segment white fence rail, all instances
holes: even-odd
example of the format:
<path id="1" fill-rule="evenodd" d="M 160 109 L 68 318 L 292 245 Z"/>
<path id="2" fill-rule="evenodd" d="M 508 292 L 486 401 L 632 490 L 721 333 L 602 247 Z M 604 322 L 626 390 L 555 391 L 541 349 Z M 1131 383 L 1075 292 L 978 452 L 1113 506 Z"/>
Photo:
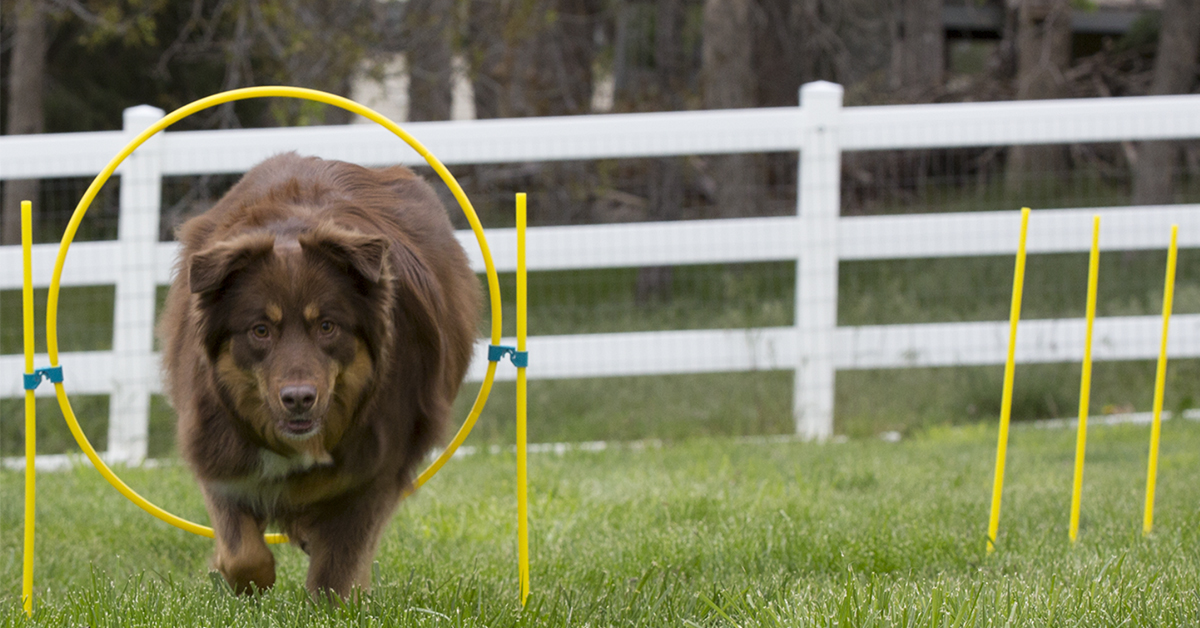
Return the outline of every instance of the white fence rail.
<path id="1" fill-rule="evenodd" d="M 407 127 L 447 164 L 788 151 L 800 152 L 798 213 L 793 217 L 533 228 L 528 235 L 530 271 L 772 261 L 797 263 L 795 324 L 789 327 L 542 336 L 530 338 L 531 378 L 562 378 L 790 369 L 796 373 L 794 406 L 798 434 L 820 439 L 831 435 L 835 370 L 995 364 L 1004 362 L 1007 329 L 1005 322 L 986 322 L 836 327 L 838 264 L 842 260 L 925 258 L 1008 254 L 1014 250 L 1018 229 L 1017 211 L 893 216 L 840 217 L 840 156 L 842 151 L 1191 138 L 1200 137 L 1200 96 L 841 108 L 842 89 L 827 82 L 803 86 L 800 107 L 788 108 L 412 124 Z M 70 392 L 110 395 L 109 459 L 136 462 L 145 457 L 149 396 L 160 389 L 157 355 L 151 352 L 155 287 L 169 282 L 177 245 L 157 242 L 161 181 L 164 176 L 243 172 L 267 156 L 289 150 L 372 165 L 421 163 L 419 156 L 380 128 L 354 126 L 163 133 L 123 164 L 118 241 L 74 244 L 63 275 L 63 286 L 116 285 L 113 351 L 62 353 Z M 1099 213 L 1105 222 L 1100 246 L 1109 250 L 1164 249 L 1170 224 L 1180 224 L 1180 247 L 1200 247 L 1200 205 L 1037 210 L 1030 221 L 1029 253 L 1083 252 L 1090 246 L 1090 215 Z M 127 111 L 124 132 L 0 137 L 0 179 L 92 176 L 131 136 L 163 113 L 140 106 Z M 1064 319 L 1023 322 L 1016 357 L 1024 363 L 1074 361 L 1082 354 L 1082 320 Z M 1097 322 L 1095 356 L 1098 360 L 1148 359 L 1156 355 L 1158 317 L 1107 317 Z M 1200 357 L 1200 315 L 1175 316 L 1169 350 L 1176 357 Z M 516 264 L 513 231 L 495 228 L 487 233 L 499 271 L 511 271 Z M 20 251 L 15 246 L 0 248 L 0 290 L 20 287 Z M 0 397 L 20 396 L 21 357 L 0 356 Z M 48 286 L 57 244 L 34 247 L 34 284 Z M 483 270 L 472 236 L 462 232 L 461 239 L 477 270 Z M 483 374 L 482 344 L 470 377 Z"/>

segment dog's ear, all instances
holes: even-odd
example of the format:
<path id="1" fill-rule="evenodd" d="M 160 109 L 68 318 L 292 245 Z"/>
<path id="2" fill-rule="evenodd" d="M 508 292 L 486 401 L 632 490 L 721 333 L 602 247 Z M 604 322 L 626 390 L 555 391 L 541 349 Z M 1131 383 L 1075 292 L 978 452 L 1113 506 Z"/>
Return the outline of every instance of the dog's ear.
<path id="1" fill-rule="evenodd" d="M 327 227 L 317 229 L 299 237 L 299 243 L 303 249 L 325 256 L 340 265 L 355 272 L 373 284 L 379 282 L 383 275 L 385 261 L 389 247 L 389 241 L 381 236 L 363 234 L 348 230 Z"/>
<path id="2" fill-rule="evenodd" d="M 410 380 L 420 412 L 431 420 L 438 421 L 447 414 L 449 405 L 454 400 L 444 398 L 447 362 L 445 333 L 443 326 L 446 316 L 446 303 L 436 275 L 413 248 L 400 244 L 393 251 L 392 258 L 394 279 L 399 305 L 395 310 L 397 327 L 407 340 L 405 349 L 412 352 L 404 361 L 416 367 Z"/>
<path id="3" fill-rule="evenodd" d="M 273 250 L 274 237 L 268 234 L 250 234 L 220 243 L 193 255 L 188 262 L 188 284 L 191 292 L 199 294 L 212 292 L 220 288 L 229 277 L 254 261 L 269 254 Z"/>

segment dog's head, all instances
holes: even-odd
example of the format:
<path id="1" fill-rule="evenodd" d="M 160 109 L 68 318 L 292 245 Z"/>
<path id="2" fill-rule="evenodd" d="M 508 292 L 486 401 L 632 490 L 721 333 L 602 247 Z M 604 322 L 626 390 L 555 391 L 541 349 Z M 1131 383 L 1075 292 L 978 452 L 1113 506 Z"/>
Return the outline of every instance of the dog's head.
<path id="1" fill-rule="evenodd" d="M 386 238 L 325 224 L 309 229 L 249 232 L 192 255 L 186 266 L 187 279 L 201 323 L 200 333 L 222 399 L 258 443 L 281 453 L 310 451 L 323 452 L 333 448 L 351 425 L 364 399 L 380 384 L 377 365 L 386 363 L 397 329 L 392 307 L 399 291 L 407 319 L 416 318 L 427 328 L 417 335 L 436 346 L 440 341 L 426 292 L 416 287 L 403 266 L 408 251 L 394 251 Z"/>

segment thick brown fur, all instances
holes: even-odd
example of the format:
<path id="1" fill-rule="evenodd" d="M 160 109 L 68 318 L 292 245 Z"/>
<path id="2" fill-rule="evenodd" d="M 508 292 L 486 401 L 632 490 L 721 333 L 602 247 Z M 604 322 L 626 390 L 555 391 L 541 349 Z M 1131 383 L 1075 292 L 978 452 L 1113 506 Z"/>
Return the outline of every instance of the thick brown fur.
<path id="1" fill-rule="evenodd" d="M 275 582 L 274 559 L 261 534 L 270 524 L 279 525 L 311 558 L 306 584 L 310 592 L 345 595 L 370 585 L 370 566 L 383 528 L 412 481 L 415 470 L 441 434 L 471 357 L 480 303 L 479 285 L 453 232 L 445 210 L 428 184 L 404 167 L 373 170 L 345 163 L 287 154 L 268 159 L 247 173 L 211 210 L 186 222 L 179 231 L 182 253 L 160 327 L 168 393 L 178 413 L 178 444 L 201 486 L 216 536 L 214 565 L 237 592 L 268 588 Z"/>

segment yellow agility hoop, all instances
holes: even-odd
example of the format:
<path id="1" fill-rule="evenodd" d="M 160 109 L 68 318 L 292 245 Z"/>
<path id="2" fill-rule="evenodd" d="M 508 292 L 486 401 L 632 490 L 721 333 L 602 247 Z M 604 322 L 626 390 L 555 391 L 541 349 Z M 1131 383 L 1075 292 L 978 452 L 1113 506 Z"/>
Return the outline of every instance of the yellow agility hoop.
<path id="1" fill-rule="evenodd" d="M 273 97 L 296 98 L 332 105 L 362 116 L 382 126 L 403 140 L 425 159 L 451 191 L 462 209 L 477 239 L 485 265 L 489 289 L 491 316 L 491 345 L 499 345 L 501 336 L 501 301 L 497 275 L 482 226 L 468 198 L 454 177 L 439 160 L 417 140 L 388 118 L 350 99 L 318 90 L 281 86 L 263 86 L 227 91 L 204 98 L 175 110 L 140 133 L 118 153 L 92 182 L 77 206 L 63 235 L 50 284 L 47 305 L 46 331 L 48 356 L 51 367 L 58 367 L 57 311 L 61 276 L 68 251 L 84 215 L 101 188 L 122 162 L 149 138 L 178 121 L 201 110 L 229 102 L 254 98 Z M 70 405 L 62 382 L 55 382 L 56 396 L 71 433 L 91 462 L 109 483 L 124 496 L 150 514 L 167 523 L 198 535 L 213 538 L 213 530 L 169 513 L 148 501 L 127 485 L 103 462 L 82 431 Z M 466 419 L 451 442 L 436 460 L 417 477 L 414 488 L 421 486 L 442 468 L 469 434 L 480 415 L 490 393 L 497 365 L 496 361 L 490 361 L 478 395 Z M 289 541 L 285 534 L 265 534 L 267 543 L 283 543 Z"/>

